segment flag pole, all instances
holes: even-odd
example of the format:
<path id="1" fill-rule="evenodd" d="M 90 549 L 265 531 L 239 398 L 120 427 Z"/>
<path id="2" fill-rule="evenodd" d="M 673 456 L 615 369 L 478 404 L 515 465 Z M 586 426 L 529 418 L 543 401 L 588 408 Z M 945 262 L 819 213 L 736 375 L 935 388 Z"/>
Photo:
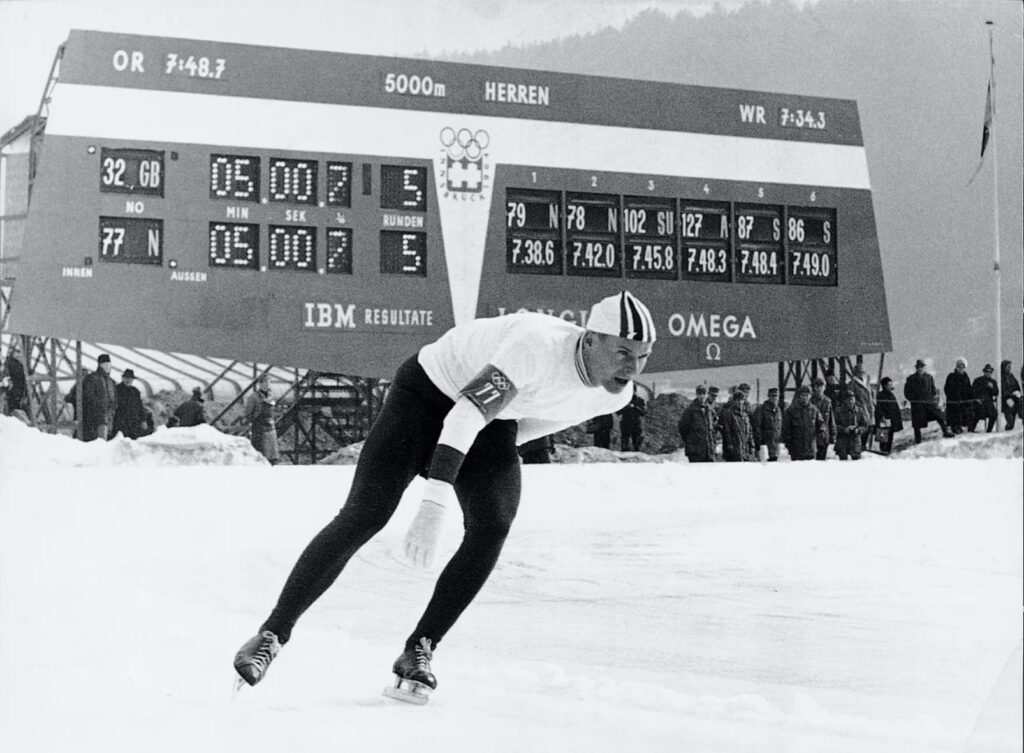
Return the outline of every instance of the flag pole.
<path id="1" fill-rule="evenodd" d="M 990 20 L 985 22 L 989 29 L 990 55 L 990 76 L 992 117 L 990 138 L 992 151 L 993 177 L 993 203 L 994 261 L 993 265 L 995 288 L 995 336 L 996 340 L 995 359 L 999 369 L 999 376 L 1000 397 L 1002 396 L 1001 301 L 1000 239 L 999 229 L 998 196 L 998 173 L 997 140 L 995 136 L 996 93 L 995 78 L 995 65 L 993 35 L 994 22 Z M 1001 431 L 1003 427 L 1002 411 L 997 409 L 997 422 L 996 429 Z"/>

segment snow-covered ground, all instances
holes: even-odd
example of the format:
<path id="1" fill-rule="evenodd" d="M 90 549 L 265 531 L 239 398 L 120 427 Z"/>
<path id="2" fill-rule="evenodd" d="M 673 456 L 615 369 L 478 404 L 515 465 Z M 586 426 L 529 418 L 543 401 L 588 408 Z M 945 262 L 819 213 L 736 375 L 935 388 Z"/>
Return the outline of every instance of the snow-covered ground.
<path id="1" fill-rule="evenodd" d="M 392 523 L 360 552 L 332 589 L 304 617 L 264 683 L 232 699 L 232 654 L 265 617 L 299 551 L 343 502 L 353 466 L 270 467 L 242 441 L 209 429 L 163 430 L 145 441 L 82 444 L 0 420 L 0 750 L 21 753 L 100 751 L 106 753 L 412 751 L 418 753 L 620 751 L 828 751 L 1021 751 L 1023 486 L 1019 434 L 925 443 L 941 457 L 769 464 L 589 463 L 524 467 L 524 502 L 501 561 L 488 584 L 434 655 L 439 688 L 425 708 L 383 699 L 390 666 L 430 594 L 435 574 L 409 569 L 396 554 L 419 488 L 415 483 Z M 446 542 L 454 548 L 459 534 L 454 520 Z"/>

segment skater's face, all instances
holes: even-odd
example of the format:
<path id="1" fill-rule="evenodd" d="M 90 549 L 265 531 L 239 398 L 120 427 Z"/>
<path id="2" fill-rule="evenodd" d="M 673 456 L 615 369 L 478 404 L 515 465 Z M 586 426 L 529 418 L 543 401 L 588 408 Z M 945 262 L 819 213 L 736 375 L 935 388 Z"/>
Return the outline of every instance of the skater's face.
<path id="1" fill-rule="evenodd" d="M 652 351 L 653 344 L 599 333 L 589 332 L 585 334 L 584 347 L 584 363 L 588 376 L 593 384 L 615 394 L 619 393 L 637 376 L 642 372 Z"/>

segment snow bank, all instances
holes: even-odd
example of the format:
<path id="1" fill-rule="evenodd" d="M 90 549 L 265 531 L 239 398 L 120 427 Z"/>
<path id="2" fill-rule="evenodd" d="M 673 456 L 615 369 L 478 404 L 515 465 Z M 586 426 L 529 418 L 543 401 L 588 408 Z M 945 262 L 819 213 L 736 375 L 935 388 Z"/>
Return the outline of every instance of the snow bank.
<path id="1" fill-rule="evenodd" d="M 228 465 L 269 465 L 263 456 L 254 449 L 247 438 L 224 434 L 208 425 L 185 428 L 158 428 L 154 434 L 137 440 L 128 440 L 120 435 L 109 441 L 82 442 L 63 435 L 49 435 L 10 417 L 0 417 L 0 460 L 6 469 L 59 468 L 125 466 Z"/>
<path id="2" fill-rule="evenodd" d="M 929 458 L 936 457 L 959 458 L 1024 458 L 1024 430 L 1019 427 L 1013 431 L 988 434 L 967 433 L 950 438 L 927 441 L 914 445 L 894 456 L 903 459 Z"/>

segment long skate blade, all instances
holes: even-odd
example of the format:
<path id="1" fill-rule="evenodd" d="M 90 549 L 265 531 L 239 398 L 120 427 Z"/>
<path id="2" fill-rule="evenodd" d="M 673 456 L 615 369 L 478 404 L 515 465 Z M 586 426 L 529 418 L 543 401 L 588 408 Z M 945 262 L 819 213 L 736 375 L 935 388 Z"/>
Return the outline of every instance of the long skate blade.
<path id="1" fill-rule="evenodd" d="M 430 687 L 415 681 L 398 678 L 394 685 L 385 687 L 383 691 L 383 695 L 389 698 L 407 703 L 418 705 L 424 705 L 428 703 L 430 694 L 432 690 Z"/>
<path id="2" fill-rule="evenodd" d="M 247 684 L 243 678 L 239 676 L 236 676 L 233 683 L 232 700 L 236 700 L 240 692 Z"/>

